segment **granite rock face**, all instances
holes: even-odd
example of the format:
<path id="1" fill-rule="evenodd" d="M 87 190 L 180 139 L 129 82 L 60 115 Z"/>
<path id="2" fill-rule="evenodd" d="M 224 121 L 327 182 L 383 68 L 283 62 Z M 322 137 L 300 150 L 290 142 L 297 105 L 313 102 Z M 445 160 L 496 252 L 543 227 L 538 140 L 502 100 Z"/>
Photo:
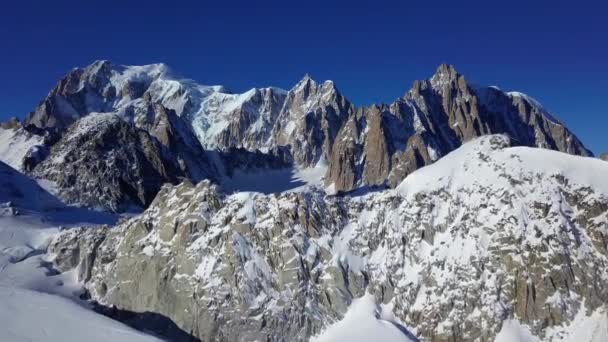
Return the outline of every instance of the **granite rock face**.
<path id="1" fill-rule="evenodd" d="M 359 155 L 353 157 L 360 165 L 351 165 L 351 170 L 344 170 L 343 156 L 335 155 L 330 161 L 330 170 L 340 169 L 340 172 L 330 172 L 325 179 L 327 185 L 334 184 L 337 191 L 349 191 L 359 186 L 385 184 L 395 186 L 408 174 L 422 166 L 428 165 L 471 139 L 488 134 L 507 134 L 518 145 L 547 148 L 577 155 L 590 156 L 591 152 L 560 122 L 545 110 L 538 102 L 524 94 L 513 92 L 505 92 L 493 87 L 474 87 L 450 65 L 441 65 L 429 80 L 415 81 L 411 90 L 388 106 L 375 106 L 363 109 L 368 113 L 360 126 L 365 127 L 363 136 L 357 140 L 350 139 L 336 139 L 336 150 L 343 150 L 355 140 L 361 146 Z M 356 170 L 362 170 L 360 177 L 353 182 L 348 179 Z M 343 130 L 344 137 L 357 135 Z M 341 179 L 343 174 L 347 179 Z"/>
<path id="2" fill-rule="evenodd" d="M 608 221 L 608 187 L 598 182 L 597 174 L 608 171 L 605 162 L 523 147 L 511 147 L 508 137 L 494 135 L 471 141 L 433 165 L 409 175 L 396 189 L 359 197 L 328 196 L 321 192 L 284 193 L 269 195 L 251 193 L 223 194 L 210 181 L 163 186 L 147 211 L 112 228 L 68 230 L 49 247 L 60 270 L 75 268 L 94 300 L 102 304 L 136 312 L 156 312 L 173 320 L 181 329 L 204 341 L 305 341 L 342 316 L 353 299 L 372 292 L 378 303 L 390 304 L 396 317 L 425 341 L 492 341 L 506 319 L 516 319 L 528 325 L 534 335 L 544 338 L 550 329 L 569 325 L 577 314 L 605 313 L 608 302 L 606 228 Z"/>
<path id="3" fill-rule="evenodd" d="M 69 127 L 60 140 L 51 147 L 48 156 L 33 168 L 32 175 L 54 182 L 58 189 L 58 195 L 67 203 L 122 212 L 132 207 L 144 208 L 151 202 L 162 185 L 167 182 L 176 183 L 182 178 L 201 179 L 202 168 L 192 168 L 189 162 L 200 164 L 205 160 L 195 155 L 189 160 L 180 159 L 179 154 L 170 153 L 171 149 L 182 142 L 173 140 L 173 136 L 168 131 L 156 132 L 164 134 L 166 145 L 145 131 L 126 122 L 115 114 L 108 113 L 87 116 Z M 166 130 L 165 124 L 160 125 Z"/>
<path id="4" fill-rule="evenodd" d="M 307 75 L 287 94 L 283 108 L 274 126 L 272 143 L 279 146 L 289 146 L 293 155 L 296 164 L 306 167 L 315 165 L 321 160 L 327 160 L 331 156 L 334 143 L 339 130 L 344 124 L 353 110 L 352 106 L 345 97 L 340 94 L 333 82 L 329 81 L 318 84 Z"/>

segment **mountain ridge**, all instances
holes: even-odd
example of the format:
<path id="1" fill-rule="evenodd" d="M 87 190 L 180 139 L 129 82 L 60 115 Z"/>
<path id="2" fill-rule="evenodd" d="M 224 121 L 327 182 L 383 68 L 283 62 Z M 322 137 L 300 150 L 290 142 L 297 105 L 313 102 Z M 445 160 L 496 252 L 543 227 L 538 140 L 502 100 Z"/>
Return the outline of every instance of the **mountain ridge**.
<path id="1" fill-rule="evenodd" d="M 366 298 L 386 315 L 422 340 L 445 341 L 492 341 L 512 320 L 526 326 L 534 340 L 570 340 L 572 323 L 581 316 L 601 336 L 608 336 L 606 310 L 608 300 L 606 262 L 605 226 L 608 210 L 608 185 L 602 177 L 608 165 L 600 160 L 510 144 L 508 136 L 491 134 L 466 143 L 437 162 L 412 173 L 395 189 L 354 197 L 331 196 L 319 191 L 274 194 L 246 193 L 223 194 L 209 181 L 164 186 L 150 207 L 142 214 L 109 229 L 82 229 L 63 232 L 51 245 L 59 271 L 76 268 L 92 297 L 103 305 L 114 305 L 135 312 L 156 312 L 173 319 L 179 327 L 200 339 L 239 340 L 307 341 L 344 316 L 356 298 Z"/>
<path id="2" fill-rule="evenodd" d="M 70 133 L 69 127 L 86 117 L 98 113 L 114 113 L 120 120 L 145 134 L 128 138 L 131 145 L 161 146 L 153 159 L 168 160 L 165 167 L 171 170 L 166 176 L 156 176 L 154 183 L 175 182 L 182 177 L 197 181 L 203 178 L 219 181 L 224 165 L 215 165 L 210 155 L 218 151 L 226 155 L 237 149 L 244 151 L 268 153 L 279 148 L 288 152 L 292 168 L 301 169 L 327 165 L 323 183 L 329 193 L 346 193 L 368 187 L 395 187 L 412 171 L 430 164 L 469 140 L 487 134 L 508 134 L 516 144 L 552 149 L 578 155 L 593 155 L 580 140 L 534 99 L 522 93 L 506 93 L 492 87 L 472 86 L 452 65 L 442 64 L 428 80 L 414 81 L 411 89 L 392 103 L 358 108 L 344 96 L 333 81 L 317 82 L 307 74 L 288 91 L 273 87 L 253 88 L 243 93 L 232 93 L 222 86 L 206 86 L 175 75 L 167 65 L 161 63 L 142 66 L 115 65 L 108 61 L 97 61 L 87 67 L 72 69 L 24 120 L 22 129 L 44 136 L 35 153 L 28 153 L 25 170 L 42 178 L 54 173 L 44 161 L 49 158 L 60 160 L 55 154 L 66 141 L 63 136 Z M 130 206 L 126 202 L 134 202 L 136 206 L 145 207 L 159 188 L 155 185 L 150 196 L 118 194 L 109 202 L 95 204 L 113 210 Z M 112 183 L 106 175 L 82 165 L 70 166 L 74 161 L 67 160 L 51 167 L 72 170 L 83 170 L 98 183 Z M 86 200 L 73 195 L 81 190 L 70 191 L 68 181 L 60 181 L 60 186 L 70 202 L 89 204 Z M 135 189 L 142 180 L 120 176 L 125 189 Z M 115 141 L 105 141 L 105 148 L 120 150 Z M 80 152 L 93 155 L 100 153 L 90 150 Z M 125 157 L 126 164 L 134 163 Z M 97 157 L 109 158 L 105 153 Z"/>

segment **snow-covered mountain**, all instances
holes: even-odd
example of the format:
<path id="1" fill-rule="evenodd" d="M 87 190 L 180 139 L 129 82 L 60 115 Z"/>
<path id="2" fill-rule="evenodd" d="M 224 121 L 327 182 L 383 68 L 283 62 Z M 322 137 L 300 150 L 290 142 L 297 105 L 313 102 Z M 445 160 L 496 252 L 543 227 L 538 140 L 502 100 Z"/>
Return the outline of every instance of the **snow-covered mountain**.
<path id="1" fill-rule="evenodd" d="M 331 81 L 317 82 L 307 75 L 290 90 L 257 87 L 241 94 L 178 77 L 166 65 L 125 66 L 99 61 L 70 71 L 23 122 L 14 119 L 0 125 L 0 302 L 0 331 L 8 332 L 10 341 L 43 340 L 46 333 L 55 338 L 81 340 L 87 330 L 96 331 L 98 340 L 154 340 L 92 311 L 171 340 L 258 341 L 366 341 L 373 339 L 396 341 L 608 341 L 608 244 L 608 163 L 594 157 L 558 119 L 527 94 L 471 84 L 450 65 L 441 65 L 430 79 L 415 82 L 410 90 L 390 104 L 356 108 Z M 32 312 L 35 305 L 56 306 L 58 314 L 50 319 L 48 310 Z M 41 320 L 40 329 L 26 330 L 27 321 Z M 67 330 L 52 329 L 61 319 Z M 105 211 L 130 213 L 121 217 Z M 87 320 L 79 326 L 73 316 Z"/>
<path id="2" fill-rule="evenodd" d="M 433 164 L 409 175 L 396 189 L 354 197 L 329 196 L 318 190 L 277 194 L 243 193 L 225 195 L 209 182 L 164 187 L 146 212 L 111 229 L 89 229 L 65 231 L 51 246 L 60 270 L 78 269 L 92 297 L 104 305 L 114 305 L 135 312 L 154 311 L 170 318 L 182 329 L 203 340 L 241 341 L 248 340 L 304 341 L 323 332 L 343 317 L 347 322 L 328 329 L 328 335 L 350 336 L 339 327 L 351 324 L 352 316 L 365 318 L 368 325 L 396 329 L 391 334 L 431 341 L 481 341 L 516 333 L 550 341 L 577 341 L 582 332 L 574 326 L 585 325 L 587 335 L 597 340 L 607 339 L 608 257 L 605 240 L 608 226 L 608 164 L 600 160 L 529 147 L 510 147 L 510 139 L 500 134 L 474 139 Z M 364 304 L 352 300 L 363 296 Z"/>
<path id="3" fill-rule="evenodd" d="M 241 94 L 233 93 L 220 86 L 206 86 L 175 76 L 166 65 L 122 66 L 105 61 L 98 61 L 84 68 L 76 68 L 64 77 L 22 124 L 14 123 L 0 132 L 0 138 L 20 148 L 0 151 L 0 159 L 37 177 L 54 181 L 59 189 L 59 195 L 68 202 L 118 211 L 147 206 L 163 182 L 178 183 L 179 179 L 186 178 L 196 182 L 206 178 L 220 183 L 233 177 L 224 173 L 226 162 L 234 166 L 248 152 L 253 154 L 282 150 L 281 157 L 295 173 L 310 168 L 325 168 L 325 172 L 315 183 L 323 183 L 329 192 L 348 192 L 359 188 L 396 186 L 412 171 L 429 164 L 473 138 L 488 134 L 508 134 L 517 145 L 541 147 L 584 156 L 591 154 L 572 133 L 533 98 L 517 92 L 504 92 L 494 87 L 472 86 L 451 66 L 443 64 L 429 80 L 415 81 L 412 89 L 392 104 L 358 108 L 351 104 L 332 81 L 317 83 L 308 74 L 289 91 L 271 87 L 253 89 Z M 261 170 L 244 168 L 243 173 L 250 174 Z M 85 134 L 80 141 L 73 134 Z M 239 150 L 237 157 L 230 154 Z"/>

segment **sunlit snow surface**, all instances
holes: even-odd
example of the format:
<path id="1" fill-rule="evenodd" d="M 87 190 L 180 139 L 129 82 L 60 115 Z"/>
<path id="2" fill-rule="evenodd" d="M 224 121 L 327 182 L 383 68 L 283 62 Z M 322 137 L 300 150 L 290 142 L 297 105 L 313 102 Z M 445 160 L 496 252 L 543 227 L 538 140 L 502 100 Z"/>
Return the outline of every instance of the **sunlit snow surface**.
<path id="1" fill-rule="evenodd" d="M 588 317 L 583 306 L 572 322 L 568 325 L 553 327 L 547 329 L 547 335 L 543 341 L 581 342 L 603 342 L 608 341 L 608 322 L 607 313 L 601 309 L 594 312 Z M 542 342 L 543 340 L 531 334 L 529 328 L 525 325 L 516 320 L 509 319 L 503 322 L 502 328 L 496 337 L 495 342 Z"/>
<path id="2" fill-rule="evenodd" d="M 134 330 L 122 324 L 82 307 L 70 300 L 41 292 L 12 287 L 0 287 L 0 340 L 4 342 L 138 342 L 161 341 L 157 339 Z"/>
<path id="3" fill-rule="evenodd" d="M 43 137 L 31 134 L 22 129 L 8 129 L 0 128 L 0 160 L 12 167 L 16 169 L 20 169 L 24 158 L 28 152 L 37 146 L 43 144 Z"/>
<path id="4" fill-rule="evenodd" d="M 367 294 L 353 301 L 343 319 L 328 328 L 320 335 L 311 339 L 312 342 L 338 342 L 342 341 L 355 342 L 368 342 L 372 341 L 395 342 L 407 342 L 418 341 L 408 330 L 395 320 L 391 311 L 390 307 L 376 304 L 372 294 Z"/>
<path id="5" fill-rule="evenodd" d="M 81 285 L 77 281 L 73 271 L 58 274 L 52 267 L 51 256 L 47 254 L 47 247 L 54 236 L 62 229 L 88 224 L 114 224 L 117 218 L 112 215 L 65 206 L 52 195 L 39 187 L 35 181 L 0 162 L 0 174 L 2 178 L 0 182 L 0 342 L 47 342 L 82 341 L 95 342 L 160 341 L 136 331 L 118 322 L 93 312 L 77 297 L 81 292 Z"/>

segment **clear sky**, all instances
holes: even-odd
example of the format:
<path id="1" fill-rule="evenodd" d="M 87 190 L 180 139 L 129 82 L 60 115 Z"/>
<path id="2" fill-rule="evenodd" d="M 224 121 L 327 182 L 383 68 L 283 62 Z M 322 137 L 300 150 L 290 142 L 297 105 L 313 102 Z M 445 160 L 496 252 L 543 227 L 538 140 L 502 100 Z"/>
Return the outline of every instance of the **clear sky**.
<path id="1" fill-rule="evenodd" d="M 596 153 L 608 150 L 608 26 L 606 1 L 471 1 L 326 1 L 309 0 L 283 1 L 144 1 L 122 0 L 36 1 L 22 0 L 3 3 L 0 13 L 0 121 L 12 115 L 20 117 L 32 110 L 60 78 L 73 67 L 86 65 L 97 59 L 108 59 L 118 64 L 167 63 L 177 73 L 205 84 L 221 84 L 237 92 L 256 86 L 277 86 L 289 89 L 307 72 L 318 80 L 333 79 L 344 95 L 357 105 L 391 101 L 407 91 L 414 80 L 429 77 L 440 63 L 451 63 L 471 81 L 481 84 L 496 85 L 505 90 L 519 90 L 536 98 L 565 123 Z"/>

